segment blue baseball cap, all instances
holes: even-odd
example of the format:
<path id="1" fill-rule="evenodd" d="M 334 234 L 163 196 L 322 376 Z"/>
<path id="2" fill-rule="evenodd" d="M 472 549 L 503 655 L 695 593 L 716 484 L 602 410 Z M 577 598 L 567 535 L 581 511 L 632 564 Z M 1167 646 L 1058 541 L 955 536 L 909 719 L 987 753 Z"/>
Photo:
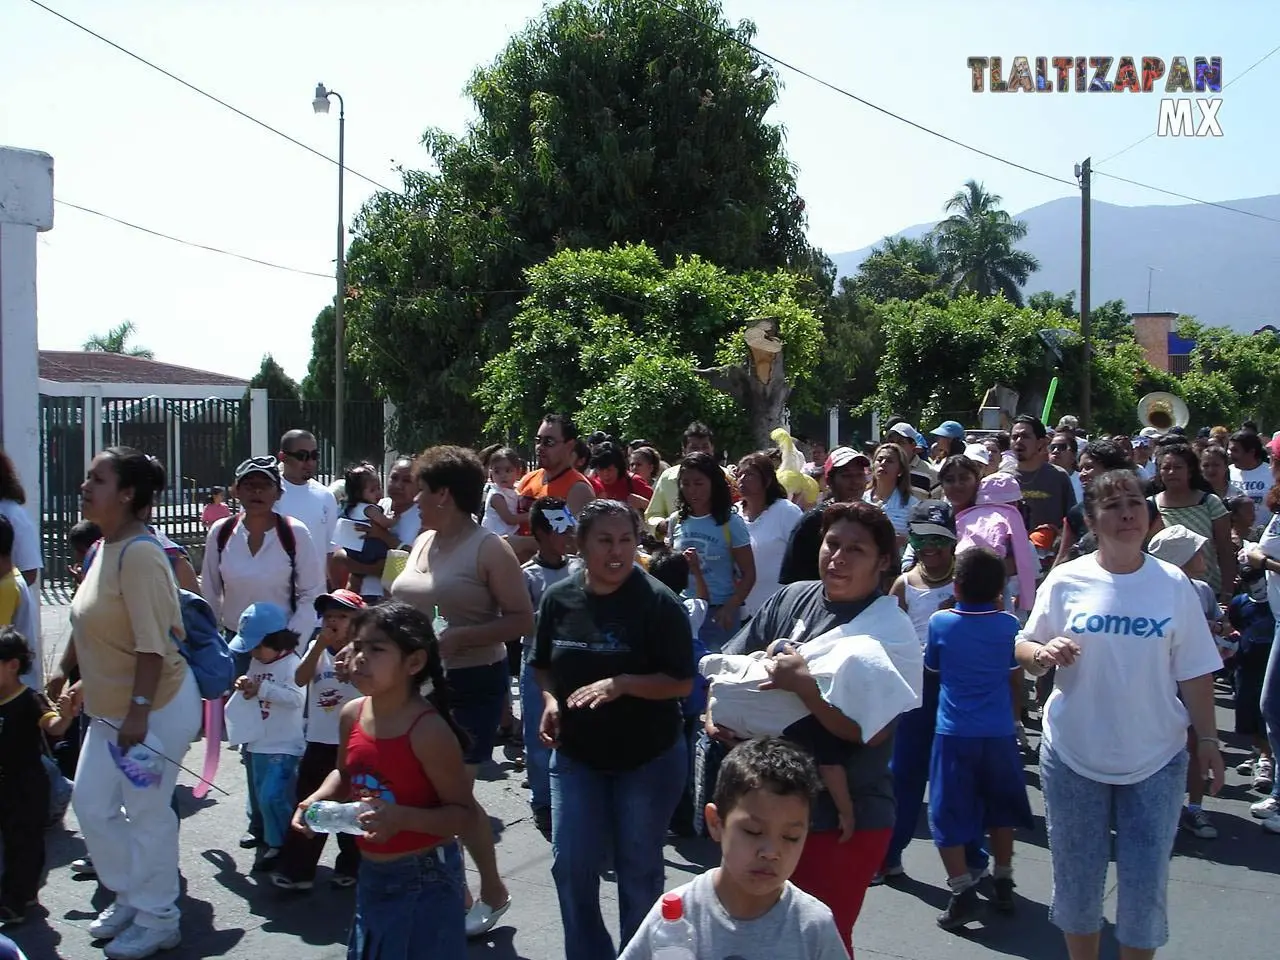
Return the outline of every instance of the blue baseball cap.
<path id="1" fill-rule="evenodd" d="M 256 603 L 247 607 L 239 619 L 236 636 L 227 645 L 233 653 L 244 654 L 249 653 L 259 645 L 267 635 L 287 630 L 289 625 L 289 615 L 282 607 L 271 603 Z"/>
<path id="2" fill-rule="evenodd" d="M 959 422 L 952 420 L 942 422 L 938 427 L 931 431 L 931 435 L 943 437 L 955 440 L 962 440 L 965 436 L 965 431 L 963 427 Z"/>

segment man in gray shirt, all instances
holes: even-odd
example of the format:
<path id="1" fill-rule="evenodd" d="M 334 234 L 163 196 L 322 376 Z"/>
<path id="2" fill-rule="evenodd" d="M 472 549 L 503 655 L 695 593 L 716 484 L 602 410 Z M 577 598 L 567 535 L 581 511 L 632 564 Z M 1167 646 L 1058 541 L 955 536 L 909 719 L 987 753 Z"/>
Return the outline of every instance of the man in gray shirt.
<path id="1" fill-rule="evenodd" d="M 1018 462 L 1017 476 L 1027 510 L 1027 527 L 1029 531 L 1048 524 L 1060 532 L 1068 510 L 1077 503 L 1070 477 L 1065 471 L 1049 462 L 1047 432 L 1043 423 L 1033 416 L 1024 414 L 1015 418 L 1011 434 L 1013 451 Z"/>

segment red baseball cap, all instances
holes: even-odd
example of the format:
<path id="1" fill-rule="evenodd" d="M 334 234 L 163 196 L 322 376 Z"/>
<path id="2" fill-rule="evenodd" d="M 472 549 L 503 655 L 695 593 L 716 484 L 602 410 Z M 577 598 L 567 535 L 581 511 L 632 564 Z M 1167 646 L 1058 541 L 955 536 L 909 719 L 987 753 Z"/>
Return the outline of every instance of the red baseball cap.
<path id="1" fill-rule="evenodd" d="M 348 589 L 339 589 L 327 594 L 323 594 L 316 598 L 314 605 L 316 612 L 321 615 L 333 607 L 339 607 L 350 610 L 357 611 L 365 609 L 367 605 L 361 596 Z"/>

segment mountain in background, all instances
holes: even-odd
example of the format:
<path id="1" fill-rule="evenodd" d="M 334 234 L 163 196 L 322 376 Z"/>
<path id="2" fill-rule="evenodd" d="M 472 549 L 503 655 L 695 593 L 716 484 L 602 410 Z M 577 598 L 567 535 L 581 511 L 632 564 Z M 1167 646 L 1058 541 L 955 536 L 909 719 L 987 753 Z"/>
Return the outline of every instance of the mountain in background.
<path id="1" fill-rule="evenodd" d="M 1092 201 L 1092 257 L 1091 300 L 1094 306 L 1113 299 L 1122 299 L 1130 311 L 1146 310 L 1149 266 L 1158 268 L 1151 279 L 1151 309 L 1195 316 L 1201 323 L 1250 332 L 1267 323 L 1280 326 L 1280 224 L 1203 204 L 1127 207 Z M 1038 258 L 1041 266 L 1025 287 L 1027 295 L 1046 290 L 1060 295 L 1080 288 L 1080 201 L 1076 198 L 1061 198 L 1014 215 L 1028 225 L 1028 235 L 1018 246 Z M 1280 220 L 1280 194 L 1225 202 L 1227 206 Z M 852 275 L 873 247 L 832 255 L 840 276 Z M 897 236 L 916 239 L 931 231 L 936 224 L 920 224 L 901 231 Z"/>

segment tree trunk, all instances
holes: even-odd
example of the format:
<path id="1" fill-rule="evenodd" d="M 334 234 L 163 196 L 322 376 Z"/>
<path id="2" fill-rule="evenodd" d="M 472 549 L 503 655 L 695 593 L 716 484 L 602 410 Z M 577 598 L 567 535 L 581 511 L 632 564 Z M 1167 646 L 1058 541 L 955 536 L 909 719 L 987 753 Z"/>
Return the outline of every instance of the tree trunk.
<path id="1" fill-rule="evenodd" d="M 753 322 L 745 334 L 752 357 L 750 361 L 739 364 L 696 370 L 710 385 L 731 395 L 743 405 L 747 413 L 754 449 L 766 449 L 772 445 L 771 432 L 784 424 L 784 412 L 790 389 L 786 379 L 783 347 L 778 335 L 776 320 L 762 319 Z"/>

